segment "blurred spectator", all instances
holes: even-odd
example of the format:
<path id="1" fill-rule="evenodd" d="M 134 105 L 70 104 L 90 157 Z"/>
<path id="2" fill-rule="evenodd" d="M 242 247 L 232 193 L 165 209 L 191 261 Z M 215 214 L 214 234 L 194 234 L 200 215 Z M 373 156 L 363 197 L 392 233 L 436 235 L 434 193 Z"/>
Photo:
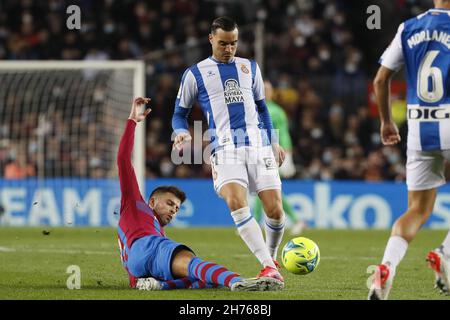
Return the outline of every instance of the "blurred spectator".
<path id="1" fill-rule="evenodd" d="M 146 89 L 153 111 L 147 125 L 146 148 L 146 173 L 148 177 L 211 177 L 210 164 L 175 166 L 171 161 L 171 115 L 183 71 L 193 63 L 210 55 L 210 44 L 204 34 L 208 32 L 211 21 L 218 15 L 229 15 L 236 19 L 240 29 L 238 56 L 255 58 L 255 21 L 264 23 L 264 62 L 263 75 L 274 84 L 274 100 L 284 107 L 289 119 L 293 144 L 294 161 L 297 166 L 297 178 L 326 180 L 333 179 L 364 179 L 370 181 L 391 180 L 404 181 L 405 136 L 400 146 L 384 147 L 380 144 L 378 120 L 369 115 L 367 104 L 367 83 L 371 81 L 378 57 L 390 40 L 381 38 L 375 43 L 361 39 L 353 18 L 360 13 L 344 0 L 317 1 L 305 0 L 209 1 L 205 0 L 129 1 L 98 1 L 88 0 L 79 2 L 83 14 L 81 30 L 68 31 L 65 25 L 66 15 L 65 8 L 72 3 L 67 0 L 54 0 L 45 2 L 5 0 L 0 3 L 0 59 L 44 59 L 71 60 L 146 59 Z M 29 111 L 20 121 L 0 110 L 0 172 L 4 172 L 4 176 L 20 178 L 35 175 L 39 163 L 44 166 L 44 174 L 96 178 L 114 176 L 114 172 L 105 160 L 108 147 L 107 132 L 117 127 L 113 116 L 107 114 L 108 129 L 98 127 L 99 116 L 94 109 L 105 101 L 105 83 L 92 88 L 87 86 L 100 72 L 84 72 L 84 89 L 93 91 L 92 106 L 81 105 L 75 114 L 68 116 L 61 111 L 46 119 L 38 119 L 44 110 Z M 396 20 L 390 22 L 394 30 L 400 21 L 427 9 L 421 0 L 409 0 L 382 4 L 386 12 L 397 13 Z M 393 116 L 402 133 L 406 128 L 404 93 L 393 97 Z M 23 97 L 12 93 L 0 98 L 7 110 L 16 110 L 19 105 L 32 103 L 27 95 Z M 57 108 L 65 103 L 68 93 L 56 85 L 50 95 L 56 102 L 48 108 Z M 24 150 L 11 159 L 9 150 L 21 143 L 26 143 Z M 193 107 L 191 121 L 205 119 L 198 107 Z M 203 150 L 193 149 L 197 157 Z"/>
<path id="2" fill-rule="evenodd" d="M 36 171 L 33 165 L 27 162 L 25 153 L 20 152 L 5 166 L 4 175 L 4 179 L 22 179 L 35 176 L 36 175 Z"/>

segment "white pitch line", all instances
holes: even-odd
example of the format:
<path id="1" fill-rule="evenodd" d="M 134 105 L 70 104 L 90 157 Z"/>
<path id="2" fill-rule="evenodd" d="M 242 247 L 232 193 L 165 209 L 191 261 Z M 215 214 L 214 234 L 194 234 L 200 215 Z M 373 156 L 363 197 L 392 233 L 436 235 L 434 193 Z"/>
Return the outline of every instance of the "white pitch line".
<path id="1" fill-rule="evenodd" d="M 12 252 L 39 253 L 45 253 L 66 254 L 76 254 L 97 255 L 115 255 L 119 252 L 103 251 L 81 250 L 77 250 L 57 249 L 19 249 L 0 247 L 0 252 Z"/>
<path id="2" fill-rule="evenodd" d="M 329 260 L 370 260 L 377 259 L 377 257 L 371 257 L 365 256 L 359 257 L 355 257 L 337 256 L 321 256 L 320 259 Z"/>
<path id="3" fill-rule="evenodd" d="M 375 260 L 379 258 L 380 257 L 370 256 L 353 257 L 347 256 L 321 256 L 320 259 L 327 260 Z M 237 258 L 246 258 L 250 256 L 251 256 L 250 252 L 249 254 L 235 254 L 230 257 Z M 216 254 L 210 254 L 207 256 L 212 257 L 216 257 L 220 255 Z"/>
<path id="4" fill-rule="evenodd" d="M 118 252 L 95 251 L 89 250 L 80 250 L 54 249 L 24 249 L 26 250 L 21 250 L 19 251 L 26 252 L 34 252 L 45 253 L 66 254 L 78 254 L 97 255 L 105 255 L 118 254 Z"/>

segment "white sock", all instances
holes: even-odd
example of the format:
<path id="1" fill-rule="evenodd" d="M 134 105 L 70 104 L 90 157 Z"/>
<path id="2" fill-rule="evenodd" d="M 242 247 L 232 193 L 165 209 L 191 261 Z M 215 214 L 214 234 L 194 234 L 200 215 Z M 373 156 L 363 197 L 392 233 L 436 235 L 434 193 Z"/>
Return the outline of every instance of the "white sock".
<path id="1" fill-rule="evenodd" d="M 403 258 L 405 254 L 408 247 L 408 242 L 403 238 L 399 236 L 391 236 L 388 241 L 383 257 L 382 264 L 388 264 L 391 269 L 394 273 L 397 266 Z"/>
<path id="2" fill-rule="evenodd" d="M 272 219 L 266 216 L 265 220 L 265 224 L 266 244 L 268 248 L 270 254 L 273 259 L 277 259 L 277 252 L 280 244 L 282 240 L 285 228 L 285 216 L 284 213 L 280 220 Z"/>
<path id="3" fill-rule="evenodd" d="M 447 235 L 442 244 L 442 249 L 444 253 L 444 255 L 449 256 L 450 256 L 450 230 Z"/>
<path id="4" fill-rule="evenodd" d="M 275 267 L 264 240 L 261 228 L 251 214 L 249 207 L 244 207 L 235 211 L 231 212 L 231 215 L 237 228 L 239 234 L 251 251 L 265 268 L 267 266 Z"/>

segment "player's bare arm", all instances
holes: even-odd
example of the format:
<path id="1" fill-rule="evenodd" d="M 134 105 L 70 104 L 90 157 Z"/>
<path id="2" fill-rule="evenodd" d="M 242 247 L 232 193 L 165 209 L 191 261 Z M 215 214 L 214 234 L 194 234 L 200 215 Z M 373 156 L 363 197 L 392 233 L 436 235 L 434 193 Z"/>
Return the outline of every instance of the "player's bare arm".
<path id="1" fill-rule="evenodd" d="M 282 147 L 277 143 L 273 143 L 272 145 L 274 154 L 278 163 L 278 166 L 281 166 L 285 160 L 286 152 L 283 147 Z"/>
<path id="2" fill-rule="evenodd" d="M 382 143 L 385 145 L 393 145 L 399 143 L 401 140 L 398 129 L 395 123 L 392 121 L 390 103 L 390 84 L 392 76 L 395 74 L 395 71 L 389 69 L 383 66 L 381 66 L 378 71 L 374 81 L 374 89 L 376 97 L 376 101 L 378 106 L 379 114 L 381 123 L 380 132 Z"/>

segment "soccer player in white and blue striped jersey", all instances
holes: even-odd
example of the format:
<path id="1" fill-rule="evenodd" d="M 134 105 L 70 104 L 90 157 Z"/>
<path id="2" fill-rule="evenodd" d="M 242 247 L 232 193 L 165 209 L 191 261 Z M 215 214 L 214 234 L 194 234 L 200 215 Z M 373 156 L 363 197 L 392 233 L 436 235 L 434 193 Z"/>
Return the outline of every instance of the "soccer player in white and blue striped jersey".
<path id="1" fill-rule="evenodd" d="M 408 209 L 394 224 L 381 264 L 376 267 L 368 298 L 374 300 L 387 299 L 392 285 L 397 266 L 404 257 L 409 244 L 413 239 L 420 228 L 428 219 L 433 209 L 438 187 L 446 183 L 444 173 L 444 162 L 450 160 L 450 0 L 434 0 L 435 8 L 430 10 L 401 24 L 394 39 L 381 58 L 378 72 L 374 81 L 374 85 L 381 123 L 381 138 L 384 145 L 393 145 L 400 141 L 399 131 L 391 117 L 389 98 L 389 82 L 395 72 L 405 65 L 407 73 L 407 115 L 408 123 L 406 177 L 408 192 Z M 444 292 L 449 292 L 450 284 L 450 231 L 440 247 L 429 252 L 427 257 L 430 267 L 435 271 L 437 288 Z"/>
<path id="2" fill-rule="evenodd" d="M 215 189 L 218 195 L 224 199 L 227 204 L 240 236 L 263 266 L 259 276 L 283 279 L 277 268 L 276 255 L 284 233 L 285 215 L 282 207 L 281 192 L 281 182 L 278 171 L 277 164 L 281 165 L 284 158 L 284 151 L 276 142 L 277 135 L 272 133 L 273 125 L 265 102 L 264 85 L 260 69 L 255 61 L 235 56 L 238 39 L 238 28 L 236 22 L 227 17 L 219 17 L 213 21 L 209 38 L 212 48 L 212 55 L 187 69 L 183 74 L 175 105 L 172 126 L 175 133 L 174 148 L 182 149 L 182 144 L 191 139 L 188 129 L 187 119 L 194 102 L 198 102 L 208 123 L 211 140 L 211 163 Z M 258 194 L 263 204 L 266 215 L 265 230 L 267 234 L 265 243 L 261 228 L 252 216 L 247 200 L 248 191 Z"/>

